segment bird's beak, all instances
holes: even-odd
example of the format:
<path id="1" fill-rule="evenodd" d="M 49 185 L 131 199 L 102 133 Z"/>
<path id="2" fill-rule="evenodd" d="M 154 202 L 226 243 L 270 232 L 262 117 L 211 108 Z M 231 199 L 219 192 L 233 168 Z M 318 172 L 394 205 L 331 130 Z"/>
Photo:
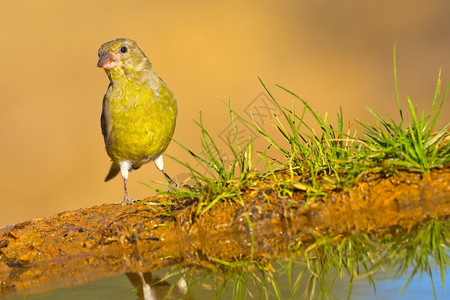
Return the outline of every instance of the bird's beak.
<path id="1" fill-rule="evenodd" d="M 104 68 L 102 69 L 108 70 L 118 66 L 119 64 L 119 60 L 112 54 L 107 52 L 103 52 L 99 58 L 97 65 L 97 67 Z"/>

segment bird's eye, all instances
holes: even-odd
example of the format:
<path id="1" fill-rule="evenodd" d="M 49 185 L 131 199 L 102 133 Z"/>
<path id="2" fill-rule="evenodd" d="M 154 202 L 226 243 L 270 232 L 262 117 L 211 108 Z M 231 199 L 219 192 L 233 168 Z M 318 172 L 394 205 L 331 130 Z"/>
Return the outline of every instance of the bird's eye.
<path id="1" fill-rule="evenodd" d="M 120 49 L 120 50 L 122 53 L 126 53 L 128 50 L 128 48 L 126 46 L 122 46 Z"/>

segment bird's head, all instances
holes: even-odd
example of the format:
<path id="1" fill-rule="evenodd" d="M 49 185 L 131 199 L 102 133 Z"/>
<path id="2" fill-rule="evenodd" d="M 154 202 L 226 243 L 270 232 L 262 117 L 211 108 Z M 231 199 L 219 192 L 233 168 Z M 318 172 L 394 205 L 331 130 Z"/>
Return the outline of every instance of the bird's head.
<path id="1" fill-rule="evenodd" d="M 140 75 L 145 70 L 151 69 L 151 63 L 139 47 L 135 41 L 129 39 L 119 38 L 105 43 L 100 47 L 98 52 L 99 58 L 97 66 L 104 69 L 111 80 L 124 79 L 129 79 Z"/>

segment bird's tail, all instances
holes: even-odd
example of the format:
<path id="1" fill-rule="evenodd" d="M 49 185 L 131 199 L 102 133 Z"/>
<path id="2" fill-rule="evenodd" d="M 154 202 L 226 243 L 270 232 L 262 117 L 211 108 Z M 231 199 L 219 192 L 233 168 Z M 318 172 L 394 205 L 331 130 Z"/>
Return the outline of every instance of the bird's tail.
<path id="1" fill-rule="evenodd" d="M 110 180 L 116 176 L 119 172 L 120 170 L 120 166 L 118 164 L 114 163 L 112 163 L 111 167 L 105 179 L 105 183 L 106 182 Z"/>

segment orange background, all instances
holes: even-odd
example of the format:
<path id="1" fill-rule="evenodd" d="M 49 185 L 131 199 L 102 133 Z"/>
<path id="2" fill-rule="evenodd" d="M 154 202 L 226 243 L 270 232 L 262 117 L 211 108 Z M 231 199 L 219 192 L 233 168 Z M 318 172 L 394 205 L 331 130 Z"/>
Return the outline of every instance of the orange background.
<path id="1" fill-rule="evenodd" d="M 198 129 L 192 120 L 202 111 L 205 125 L 216 137 L 230 124 L 228 112 L 221 101 L 231 99 L 233 108 L 241 112 L 264 90 L 256 78 L 261 77 L 283 104 L 289 106 L 293 99 L 273 86 L 278 83 L 307 99 L 317 111 L 335 116 L 341 105 L 347 122 L 355 119 L 374 120 L 364 107 L 368 106 L 383 115 L 390 114 L 397 118 L 392 59 L 393 47 L 397 43 L 399 86 L 403 101 L 408 94 L 420 109 L 428 109 L 433 96 L 438 72 L 442 67 L 444 85 L 450 77 L 450 24 L 448 20 L 450 5 L 448 1 L 279 1 L 94 1 L 79 0 L 53 1 L 48 0 L 30 1 L 3 0 L 0 4 L 0 150 L 2 165 L 0 172 L 0 226 L 49 215 L 62 211 L 122 201 L 122 183 L 119 178 L 107 183 L 102 182 L 111 164 L 104 150 L 99 121 L 102 98 L 108 83 L 106 75 L 96 65 L 98 48 L 102 43 L 118 37 L 135 39 L 153 63 L 154 70 L 169 84 L 178 99 L 179 111 L 175 139 L 195 151 L 200 149 Z M 154 192 L 137 182 L 158 186 L 153 182 L 165 180 L 152 164 L 130 174 L 129 190 L 132 197 L 141 198 Z M 185 169 L 166 157 L 166 171 L 174 177 L 181 177 Z M 173 142 L 167 152 L 183 160 L 189 157 Z M 438 126 L 448 122 L 450 115 L 447 103 Z M 260 137 L 255 147 L 265 147 Z"/>

